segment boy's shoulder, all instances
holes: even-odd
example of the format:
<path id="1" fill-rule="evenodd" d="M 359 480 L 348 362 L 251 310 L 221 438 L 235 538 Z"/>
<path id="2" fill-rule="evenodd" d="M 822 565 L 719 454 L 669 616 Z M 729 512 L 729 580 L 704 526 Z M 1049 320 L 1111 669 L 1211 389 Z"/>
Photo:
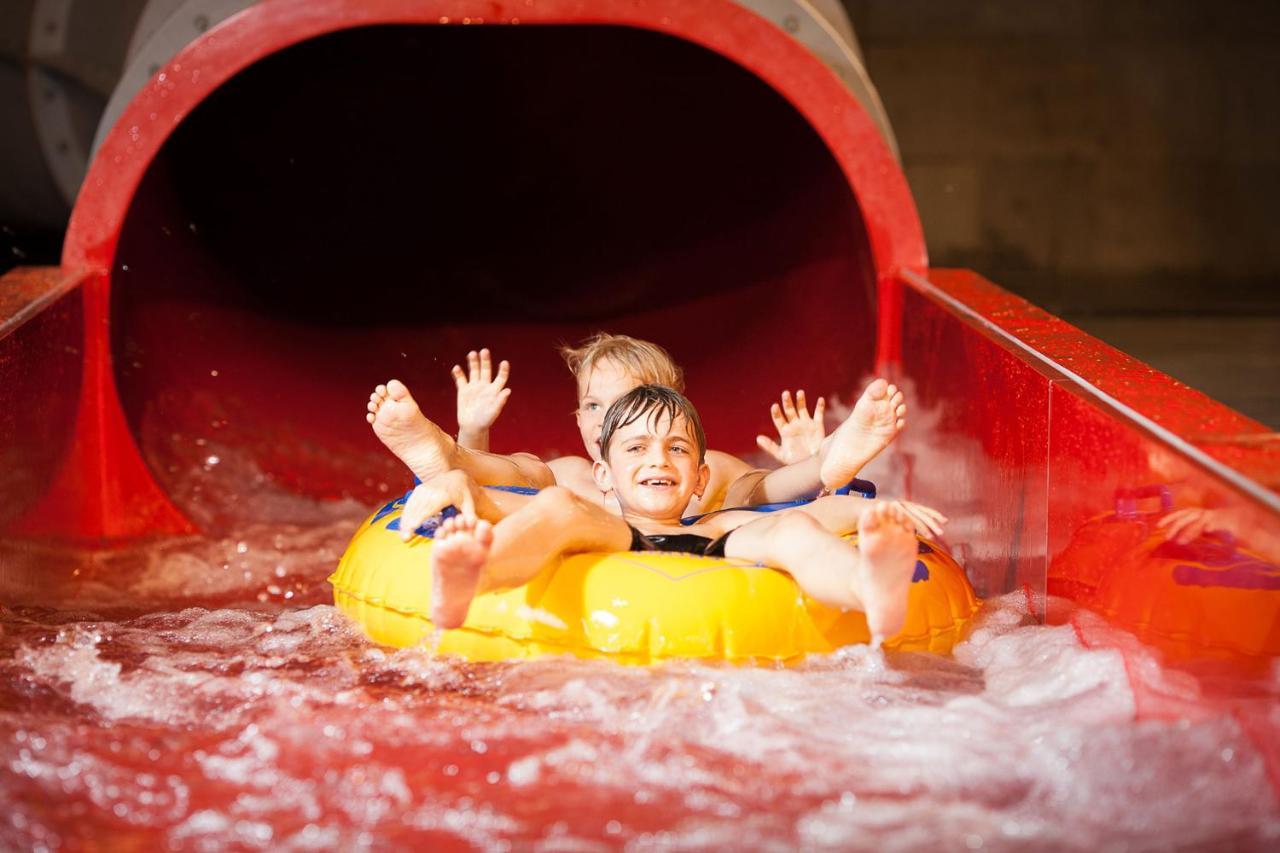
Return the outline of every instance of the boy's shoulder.
<path id="1" fill-rule="evenodd" d="M 726 477 L 731 480 L 757 469 L 740 458 L 724 452 L 707 449 L 706 454 L 706 462 L 712 470 L 713 477 Z"/>
<path id="2" fill-rule="evenodd" d="M 546 463 L 555 476 L 558 483 L 562 483 L 569 478 L 592 478 L 592 461 L 583 456 L 568 456 L 553 459 Z"/>

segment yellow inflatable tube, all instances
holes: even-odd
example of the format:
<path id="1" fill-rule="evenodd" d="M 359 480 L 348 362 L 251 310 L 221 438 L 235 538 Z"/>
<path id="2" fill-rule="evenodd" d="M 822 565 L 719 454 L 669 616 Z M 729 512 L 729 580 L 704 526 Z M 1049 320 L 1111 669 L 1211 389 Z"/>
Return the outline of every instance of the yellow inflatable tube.
<path id="1" fill-rule="evenodd" d="M 832 609 L 806 598 L 788 574 L 745 562 L 682 554 L 622 552 L 575 555 L 520 588 L 477 596 L 462 628 L 442 632 L 437 650 L 480 662 L 565 654 L 641 665 L 668 658 L 707 658 L 735 661 L 784 662 L 870 640 L 863 614 Z M 335 604 L 379 644 L 397 647 L 415 646 L 431 635 L 429 558 L 432 541 L 420 537 L 406 544 L 398 536 L 399 501 L 377 512 L 361 525 L 329 581 L 334 585 Z M 938 548 L 922 541 L 904 630 L 884 643 L 887 648 L 948 653 L 979 606 L 962 568 Z"/>

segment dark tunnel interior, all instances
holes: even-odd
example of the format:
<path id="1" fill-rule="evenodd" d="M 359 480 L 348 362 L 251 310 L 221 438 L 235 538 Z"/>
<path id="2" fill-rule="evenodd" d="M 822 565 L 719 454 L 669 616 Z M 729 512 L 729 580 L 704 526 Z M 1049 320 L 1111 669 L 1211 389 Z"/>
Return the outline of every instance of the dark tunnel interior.
<path id="1" fill-rule="evenodd" d="M 712 447 L 746 454 L 769 425 L 766 407 L 784 387 L 847 396 L 872 367 L 875 274 L 857 202 L 845 176 L 819 136 L 789 103 L 752 74 L 709 50 L 660 34 L 619 27 L 399 27 L 351 29 L 296 45 L 247 68 L 218 89 L 178 126 L 144 177 L 126 217 L 112 275 L 113 354 L 124 409 L 153 472 L 181 506 L 197 499 L 187 472 L 193 465 L 206 476 L 267 476 L 311 494 L 371 498 L 400 488 L 404 476 L 382 453 L 362 417 L 370 387 L 392 376 L 402 378 L 446 432 L 455 428 L 450 366 L 483 344 L 513 362 L 513 398 L 494 432 L 495 451 L 581 452 L 573 422 L 574 389 L 554 346 L 602 329 L 645 337 L 666 346 L 687 371 L 689 394 L 702 411 Z"/>

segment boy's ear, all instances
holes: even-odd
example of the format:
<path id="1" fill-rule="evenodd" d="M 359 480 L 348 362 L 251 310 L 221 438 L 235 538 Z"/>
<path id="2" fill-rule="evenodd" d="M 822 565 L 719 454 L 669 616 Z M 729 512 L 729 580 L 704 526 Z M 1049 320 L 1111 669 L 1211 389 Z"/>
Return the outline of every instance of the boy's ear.
<path id="1" fill-rule="evenodd" d="M 592 467 L 593 479 L 602 493 L 607 493 L 614 489 L 611 471 L 606 463 L 601 461 L 594 461 Z"/>
<path id="2" fill-rule="evenodd" d="M 695 496 L 700 499 L 703 495 L 708 487 L 711 475 L 711 470 L 709 465 L 704 462 L 699 466 L 698 475 L 694 492 Z"/>

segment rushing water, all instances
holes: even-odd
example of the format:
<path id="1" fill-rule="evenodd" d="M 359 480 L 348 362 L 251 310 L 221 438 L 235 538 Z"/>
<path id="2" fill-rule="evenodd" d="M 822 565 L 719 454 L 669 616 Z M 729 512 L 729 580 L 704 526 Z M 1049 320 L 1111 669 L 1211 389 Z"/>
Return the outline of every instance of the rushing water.
<path id="1" fill-rule="evenodd" d="M 1229 708 L 1200 701 L 1195 684 L 1086 612 L 1048 627 L 1028 618 L 1018 595 L 988 603 L 974 635 L 949 658 L 851 648 L 792 669 L 740 668 L 683 662 L 647 669 L 565 659 L 485 665 L 433 658 L 426 649 L 386 650 L 371 644 L 333 608 L 327 577 L 362 511 L 353 506 L 292 505 L 295 523 L 247 526 L 228 537 L 168 541 L 113 554 L 21 550 L 10 544 L 0 554 L 7 586 L 0 594 L 0 672 L 0 849 L 401 849 L 406 847 L 561 850 L 810 849 L 1066 849 L 1273 848 L 1280 840 L 1280 812 L 1256 732 L 1280 732 L 1276 675 Z M 1135 680 L 1179 699 L 1167 714 L 1138 714 Z M 1082 644 L 1080 627 L 1128 651 Z"/>

